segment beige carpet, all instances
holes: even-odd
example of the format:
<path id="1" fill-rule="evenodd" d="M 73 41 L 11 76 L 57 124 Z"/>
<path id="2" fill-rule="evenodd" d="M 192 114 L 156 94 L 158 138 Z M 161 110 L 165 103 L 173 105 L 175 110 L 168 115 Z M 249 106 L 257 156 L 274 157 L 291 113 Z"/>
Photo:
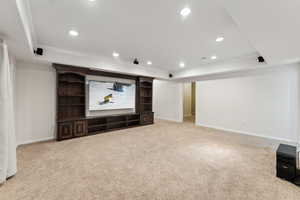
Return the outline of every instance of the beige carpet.
<path id="1" fill-rule="evenodd" d="M 154 125 L 123 130 L 61 142 L 50 142 L 23 146 L 18 149 L 18 161 L 19 171 L 16 176 L 0 187 L 0 200 L 13 200 L 17 199 L 24 200 L 93 200 L 97 199 L 110 200 L 136 199 L 159 200 L 186 200 L 190 199 L 199 200 L 279 200 L 300 199 L 300 188 L 275 177 L 275 145 L 271 142 L 267 142 L 255 137 L 243 136 L 236 134 L 196 127 L 189 123 L 182 124 L 163 121 L 159 121 Z"/>

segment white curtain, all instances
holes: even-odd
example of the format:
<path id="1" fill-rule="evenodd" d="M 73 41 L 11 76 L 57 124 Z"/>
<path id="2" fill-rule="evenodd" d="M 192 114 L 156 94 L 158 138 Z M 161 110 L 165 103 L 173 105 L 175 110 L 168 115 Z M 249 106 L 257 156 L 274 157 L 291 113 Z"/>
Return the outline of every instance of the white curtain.
<path id="1" fill-rule="evenodd" d="M 9 55 L 8 48 L 4 41 L 0 41 L 0 184 L 6 181 L 6 179 L 14 175 L 17 171 L 16 164 L 16 150 L 15 127 L 15 115 L 14 108 L 15 102 L 14 98 L 15 66 L 14 60 Z"/>

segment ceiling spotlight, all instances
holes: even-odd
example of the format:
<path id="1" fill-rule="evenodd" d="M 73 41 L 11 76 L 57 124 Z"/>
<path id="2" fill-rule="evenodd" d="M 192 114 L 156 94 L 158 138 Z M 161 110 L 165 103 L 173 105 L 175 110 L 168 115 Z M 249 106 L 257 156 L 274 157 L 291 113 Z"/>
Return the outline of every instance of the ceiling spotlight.
<path id="1" fill-rule="evenodd" d="M 212 61 L 213 60 L 217 59 L 217 56 L 211 56 Z"/>
<path id="2" fill-rule="evenodd" d="M 183 8 L 180 13 L 183 17 L 189 16 L 188 15 L 191 13 L 191 9 L 189 8 Z"/>
<path id="3" fill-rule="evenodd" d="M 220 42 L 224 40 L 224 37 L 218 37 L 217 39 L 216 37 L 216 42 Z"/>
<path id="4" fill-rule="evenodd" d="M 180 62 L 179 66 L 181 67 L 179 68 L 184 68 L 185 67 L 185 63 L 184 62 Z"/>
<path id="5" fill-rule="evenodd" d="M 75 30 L 70 30 L 69 33 L 70 36 L 76 37 L 80 34 Z"/>
<path id="6" fill-rule="evenodd" d="M 147 61 L 148 66 L 149 65 L 152 65 L 152 62 L 151 61 Z"/>
<path id="7" fill-rule="evenodd" d="M 113 52 L 112 56 L 113 54 L 113 57 L 119 57 L 119 53 L 115 52 Z"/>

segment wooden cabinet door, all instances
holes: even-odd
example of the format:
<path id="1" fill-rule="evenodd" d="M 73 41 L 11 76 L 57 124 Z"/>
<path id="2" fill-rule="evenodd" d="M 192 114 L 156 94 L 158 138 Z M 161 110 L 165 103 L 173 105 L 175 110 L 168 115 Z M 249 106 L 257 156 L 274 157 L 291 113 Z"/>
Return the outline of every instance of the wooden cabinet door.
<path id="1" fill-rule="evenodd" d="M 150 113 L 142 113 L 141 116 L 141 120 L 140 118 L 141 124 L 153 124 L 153 113 L 152 112 Z"/>
<path id="2" fill-rule="evenodd" d="M 86 121 L 82 120 L 83 121 L 75 121 L 74 124 L 74 136 L 77 137 L 83 136 L 87 135 L 87 128 Z"/>
<path id="3" fill-rule="evenodd" d="M 59 123 L 58 126 L 58 140 L 68 139 L 73 137 L 73 123 L 71 122 L 62 122 L 64 123 Z"/>

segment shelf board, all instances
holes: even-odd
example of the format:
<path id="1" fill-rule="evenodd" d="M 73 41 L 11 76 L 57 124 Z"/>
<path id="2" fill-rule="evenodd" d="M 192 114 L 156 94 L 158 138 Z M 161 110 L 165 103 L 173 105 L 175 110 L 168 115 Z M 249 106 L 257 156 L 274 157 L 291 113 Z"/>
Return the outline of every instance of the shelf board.
<path id="1" fill-rule="evenodd" d="M 97 125 L 88 125 L 88 128 L 95 128 L 102 127 L 106 127 L 106 124 L 99 124 Z"/>
<path id="2" fill-rule="evenodd" d="M 126 127 L 130 128 L 139 127 L 142 125 L 138 124 L 133 124 L 135 125 L 129 125 Z"/>
<path id="3" fill-rule="evenodd" d="M 112 125 L 119 124 L 126 123 L 126 121 L 119 121 L 117 122 L 108 122 L 107 125 Z"/>
<path id="4" fill-rule="evenodd" d="M 95 131 L 88 131 L 88 136 L 91 135 L 101 134 L 112 131 L 119 130 L 123 130 L 124 128 L 124 127 L 129 128 L 141 127 L 143 125 L 139 124 L 135 124 L 131 125 L 125 125 L 127 126 L 116 128 L 110 128 L 108 127 L 107 129 L 103 129 Z"/>
<path id="5" fill-rule="evenodd" d="M 148 110 L 140 112 L 143 114 L 148 114 L 155 113 L 151 110 L 152 111 L 146 111 Z"/>
<path id="6" fill-rule="evenodd" d="M 145 98 L 151 98 L 152 96 L 153 95 L 149 96 L 151 95 L 145 96 L 141 95 L 140 97 Z"/>
<path id="7" fill-rule="evenodd" d="M 152 89 L 152 86 L 140 86 L 141 88 Z"/>
<path id="8" fill-rule="evenodd" d="M 59 82 L 70 83 L 82 83 L 83 85 L 84 81 L 76 80 L 59 80 Z"/>
<path id="9" fill-rule="evenodd" d="M 84 97 L 86 95 L 83 94 L 81 95 L 57 95 L 60 97 Z"/>
<path id="10" fill-rule="evenodd" d="M 83 117 L 74 117 L 72 118 L 68 118 L 57 120 L 59 122 L 64 122 L 73 121 L 84 120 L 87 118 Z"/>
<path id="11" fill-rule="evenodd" d="M 128 120 L 128 122 L 136 122 L 141 120 L 139 119 L 135 119 L 131 120 Z"/>
<path id="12" fill-rule="evenodd" d="M 108 126 L 107 131 L 111 131 L 122 130 L 125 128 L 123 127 L 129 127 L 126 125 L 122 127 L 110 128 Z"/>
<path id="13" fill-rule="evenodd" d="M 58 106 L 84 106 L 86 104 L 58 104 Z"/>
<path id="14" fill-rule="evenodd" d="M 149 110 L 142 110 L 143 113 L 151 113 L 153 111 Z"/>

